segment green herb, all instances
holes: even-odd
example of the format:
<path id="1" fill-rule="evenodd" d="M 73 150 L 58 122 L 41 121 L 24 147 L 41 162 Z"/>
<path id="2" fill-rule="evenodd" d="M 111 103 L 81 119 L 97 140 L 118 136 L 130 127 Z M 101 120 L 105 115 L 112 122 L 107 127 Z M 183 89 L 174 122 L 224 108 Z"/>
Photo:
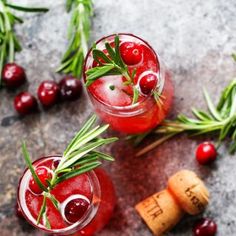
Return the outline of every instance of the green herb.
<path id="1" fill-rule="evenodd" d="M 38 225 L 43 215 L 46 211 L 46 196 L 44 193 L 43 198 L 43 202 L 41 207 L 40 210 L 37 220 L 37 223 Z"/>
<path id="2" fill-rule="evenodd" d="M 115 86 L 114 85 L 111 85 L 109 86 L 110 90 L 113 90 L 111 91 L 115 90 Z"/>
<path id="3" fill-rule="evenodd" d="M 174 136 L 181 133 L 186 132 L 193 135 L 196 135 L 212 133 L 217 133 L 219 142 L 220 143 L 227 138 L 231 140 L 231 143 L 229 147 L 229 152 L 233 154 L 236 150 L 236 79 L 234 79 L 223 91 L 217 106 L 214 105 L 209 95 L 204 88 L 204 94 L 206 102 L 208 106 L 208 111 L 198 110 L 193 107 L 192 112 L 195 118 L 191 118 L 186 116 L 182 114 L 178 115 L 177 119 L 173 120 L 166 120 L 151 133 L 158 134 L 159 138 L 155 142 L 147 146 L 135 155 L 140 156 L 151 150 L 165 141 Z M 143 138 L 138 137 L 140 142 Z"/>
<path id="4" fill-rule="evenodd" d="M 233 53 L 232 56 L 234 60 L 235 62 L 236 60 L 236 54 Z"/>
<path id="5" fill-rule="evenodd" d="M 45 8 L 30 8 L 8 3 L 6 0 L 5 1 L 1 0 L 0 3 L 0 86 L 1 84 L 2 70 L 5 63 L 10 63 L 14 62 L 15 54 L 17 52 L 21 51 L 21 46 L 17 36 L 16 35 L 14 31 L 14 26 L 18 23 L 23 23 L 23 19 L 15 15 L 13 11 L 12 10 L 18 11 L 31 12 L 46 12 L 49 10 Z"/>
<path id="6" fill-rule="evenodd" d="M 61 182 L 72 177 L 76 176 L 91 170 L 101 165 L 100 159 L 104 159 L 106 160 L 113 161 L 114 159 L 106 154 L 99 152 L 95 151 L 95 149 L 103 145 L 108 144 L 117 140 L 117 138 L 99 138 L 99 135 L 105 132 L 110 125 L 105 125 L 101 127 L 97 125 L 94 129 L 92 127 L 96 120 L 96 116 L 94 115 L 89 119 L 81 130 L 77 134 L 72 140 L 64 152 L 63 156 L 58 166 L 54 171 L 53 177 L 50 183 L 52 187 Z M 57 176 L 61 173 L 65 173 L 63 175 Z"/>
<path id="7" fill-rule="evenodd" d="M 75 136 L 69 144 L 65 150 L 58 166 L 53 170 L 52 179 L 47 181 L 49 187 L 46 187 L 42 184 L 35 171 L 30 159 L 25 143 L 23 143 L 22 148 L 25 160 L 32 175 L 34 179 L 38 185 L 43 191 L 43 195 L 44 197 L 42 206 L 37 219 L 37 224 L 39 223 L 42 217 L 43 217 L 45 223 L 45 227 L 51 227 L 46 217 L 46 199 L 49 199 L 60 212 L 60 203 L 50 192 L 56 185 L 66 180 L 84 173 L 92 170 L 96 168 L 102 164 L 100 160 L 114 161 L 113 157 L 107 154 L 95 150 L 99 147 L 113 142 L 119 140 L 115 137 L 109 138 L 101 138 L 100 135 L 106 131 L 109 125 L 105 125 L 101 127 L 99 125 L 93 128 L 96 121 L 96 117 L 94 114 L 85 124 L 81 129 Z"/>
<path id="8" fill-rule="evenodd" d="M 63 72 L 66 74 L 71 74 L 79 79 L 81 76 L 84 59 L 87 53 L 88 49 L 88 41 L 90 37 L 91 23 L 91 18 L 93 11 L 92 0 L 67 0 L 66 7 L 68 12 L 73 11 L 68 31 L 69 45 L 61 61 L 61 65 L 57 70 L 57 72 Z"/>
<path id="9" fill-rule="evenodd" d="M 95 48 L 97 47 L 93 47 L 92 52 L 93 58 L 98 64 L 98 66 L 92 68 L 87 70 L 86 73 L 86 86 L 89 86 L 95 81 L 101 77 L 105 76 L 114 75 L 120 75 L 124 76 L 127 80 L 123 83 L 126 85 L 132 85 L 133 89 L 133 99 L 132 104 L 136 103 L 138 99 L 139 90 L 136 88 L 133 82 L 133 79 L 137 71 L 134 69 L 131 75 L 129 71 L 128 67 L 123 61 L 120 54 L 120 42 L 119 37 L 117 34 L 115 37 L 115 45 L 114 49 L 107 41 L 105 44 L 106 49 L 108 53 L 108 55 L 107 55 L 101 50 Z"/>

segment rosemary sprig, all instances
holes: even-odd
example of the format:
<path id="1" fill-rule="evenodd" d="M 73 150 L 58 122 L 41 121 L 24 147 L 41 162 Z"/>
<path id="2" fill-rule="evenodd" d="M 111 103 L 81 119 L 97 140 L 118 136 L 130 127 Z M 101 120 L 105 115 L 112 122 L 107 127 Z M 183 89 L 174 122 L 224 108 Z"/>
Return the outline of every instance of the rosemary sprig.
<path id="1" fill-rule="evenodd" d="M 23 19 L 15 15 L 15 14 L 12 10 L 16 11 L 33 12 L 46 12 L 49 10 L 45 8 L 39 8 L 25 7 L 13 4 L 8 3 L 6 0 L 2 1 L 2 0 L 0 2 L 0 87 L 1 85 L 2 70 L 5 63 L 9 62 L 13 62 L 15 57 L 15 53 L 21 51 L 21 46 L 19 41 L 14 31 L 14 28 L 15 24 L 19 23 L 23 23 Z"/>
<path id="2" fill-rule="evenodd" d="M 63 72 L 66 74 L 71 74 L 79 79 L 81 76 L 84 59 L 87 53 L 88 49 L 88 41 L 90 37 L 91 21 L 91 16 L 93 15 L 93 11 L 92 0 L 67 0 L 66 4 L 66 8 L 68 12 L 73 11 L 68 31 L 68 37 L 70 42 L 68 47 L 65 53 L 62 58 L 60 67 L 57 70 L 57 72 Z"/>
<path id="3" fill-rule="evenodd" d="M 56 185 L 66 180 L 84 173 L 92 170 L 96 168 L 102 164 L 100 160 L 114 161 L 114 158 L 109 155 L 96 150 L 100 146 L 114 142 L 119 139 L 114 137 L 110 138 L 101 138 L 100 135 L 106 131 L 109 125 L 105 125 L 101 127 L 99 125 L 93 128 L 94 124 L 96 121 L 96 117 L 94 114 L 85 124 L 81 129 L 75 136 L 69 144 L 65 150 L 59 164 L 56 169 L 52 170 L 52 179 L 47 181 L 49 187 L 46 187 L 42 184 L 35 171 L 30 159 L 25 143 L 23 143 L 22 148 L 25 160 L 32 175 L 34 179 L 38 185 L 43 191 L 43 195 L 44 197 L 42 206 L 38 216 L 37 223 L 38 224 L 43 216 L 45 227 L 50 227 L 46 214 L 46 199 L 49 199 L 60 212 L 60 204 L 55 197 L 50 192 Z"/>
<path id="4" fill-rule="evenodd" d="M 139 91 L 135 86 L 133 82 L 133 79 L 135 75 L 135 71 L 134 69 L 131 75 L 129 71 L 128 67 L 123 61 L 120 54 L 120 42 L 119 37 L 117 34 L 115 37 L 114 43 L 115 41 L 115 46 L 113 49 L 110 43 L 106 42 L 105 45 L 108 55 L 105 54 L 102 50 L 96 49 L 96 47 L 95 46 L 92 50 L 92 54 L 94 59 L 98 64 L 98 66 L 88 69 L 86 72 L 87 77 L 86 78 L 86 86 L 90 86 L 93 82 L 103 76 L 116 75 L 120 75 L 124 76 L 126 79 L 125 85 L 132 85 L 133 89 L 133 99 L 132 104 L 136 103 L 138 101 Z"/>
<path id="5" fill-rule="evenodd" d="M 158 134 L 159 138 L 155 142 L 147 146 L 136 154 L 136 156 L 140 156 L 146 153 L 170 138 L 178 134 L 185 132 L 193 135 L 197 135 L 215 132 L 218 134 L 218 138 L 219 144 L 228 137 L 231 141 L 229 148 L 229 152 L 233 154 L 236 150 L 236 79 L 234 79 L 223 91 L 217 106 L 214 105 L 209 95 L 204 88 L 204 94 L 206 102 L 208 107 L 208 111 L 198 110 L 192 107 L 192 112 L 195 118 L 191 118 L 186 116 L 182 114 L 178 115 L 176 119 L 172 121 L 170 120 L 166 120 L 151 133 Z M 139 142 L 143 139 L 139 138 Z"/>

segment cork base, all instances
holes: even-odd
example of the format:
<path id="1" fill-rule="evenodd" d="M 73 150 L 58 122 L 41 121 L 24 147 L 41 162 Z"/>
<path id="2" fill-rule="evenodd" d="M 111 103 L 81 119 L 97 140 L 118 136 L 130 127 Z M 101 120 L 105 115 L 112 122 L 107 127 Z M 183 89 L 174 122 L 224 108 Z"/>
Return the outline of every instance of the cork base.
<path id="1" fill-rule="evenodd" d="M 182 217 L 184 213 L 176 201 L 168 190 L 164 190 L 162 191 L 157 193 L 147 198 L 141 202 L 136 205 L 135 208 L 151 230 L 156 236 L 160 236 L 165 232 L 169 230 L 175 226 L 179 221 Z"/>

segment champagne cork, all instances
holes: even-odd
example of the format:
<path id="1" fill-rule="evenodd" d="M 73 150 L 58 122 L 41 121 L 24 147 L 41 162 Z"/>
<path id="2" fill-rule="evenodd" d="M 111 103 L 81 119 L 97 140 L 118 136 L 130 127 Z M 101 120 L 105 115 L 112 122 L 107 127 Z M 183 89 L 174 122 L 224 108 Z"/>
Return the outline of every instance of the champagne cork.
<path id="1" fill-rule="evenodd" d="M 153 195 L 149 197 L 143 201 L 137 204 L 135 208 L 144 220 L 153 233 L 158 236 L 169 230 L 177 224 L 184 214 L 182 209 L 180 207 L 176 200 L 172 197 L 171 193 L 167 190 L 164 190 L 160 192 Z"/>
<path id="2" fill-rule="evenodd" d="M 206 205 L 208 204 L 209 200 L 209 193 L 203 182 L 194 172 L 187 170 L 183 170 L 176 173 L 176 174 L 169 178 L 168 184 L 168 188 L 169 190 L 177 200 L 184 211 L 191 215 L 195 215 L 198 214 L 203 211 Z"/>
<path id="3" fill-rule="evenodd" d="M 204 184 L 197 176 L 193 171 L 183 170 L 176 173 L 176 174 L 169 178 L 168 185 L 167 189 L 160 192 L 154 194 L 136 205 L 135 208 L 145 222 L 153 233 L 154 235 L 159 236 L 173 228 L 180 220 L 184 214 L 186 212 L 193 215 L 197 214 L 203 211 L 209 200 L 209 194 L 207 189 Z"/>

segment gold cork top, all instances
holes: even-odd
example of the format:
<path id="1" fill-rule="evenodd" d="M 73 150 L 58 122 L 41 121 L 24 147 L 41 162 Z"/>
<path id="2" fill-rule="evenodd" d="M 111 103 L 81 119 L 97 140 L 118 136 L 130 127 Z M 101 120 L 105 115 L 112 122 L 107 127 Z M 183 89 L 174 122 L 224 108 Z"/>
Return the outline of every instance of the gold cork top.
<path id="1" fill-rule="evenodd" d="M 207 205 L 209 201 L 209 193 L 205 185 L 201 179 L 193 172 L 188 170 L 181 170 L 174 175 L 169 178 L 168 184 L 168 188 L 169 190 L 173 195 L 179 203 L 182 208 L 185 211 L 189 214 L 194 215 L 199 213 L 203 211 Z"/>

